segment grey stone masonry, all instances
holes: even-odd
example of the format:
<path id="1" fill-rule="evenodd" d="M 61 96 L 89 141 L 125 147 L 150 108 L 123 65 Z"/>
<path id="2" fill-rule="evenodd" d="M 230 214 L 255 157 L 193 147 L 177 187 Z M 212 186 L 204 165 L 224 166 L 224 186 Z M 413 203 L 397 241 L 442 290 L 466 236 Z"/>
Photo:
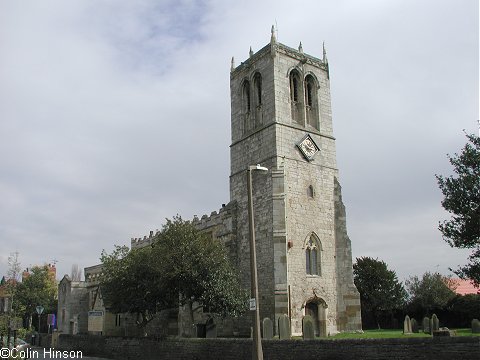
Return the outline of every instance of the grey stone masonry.
<path id="1" fill-rule="evenodd" d="M 327 335 L 342 331 L 361 330 L 360 297 L 353 283 L 351 246 L 346 229 L 346 216 L 341 197 L 333 133 L 328 64 L 326 57 L 319 59 L 279 43 L 272 34 L 271 42 L 237 67 L 232 67 L 230 79 L 231 101 L 231 148 L 230 200 L 236 202 L 236 245 L 238 264 L 245 286 L 250 285 L 246 170 L 249 165 L 261 164 L 269 169 L 268 174 L 253 173 L 253 189 L 257 259 L 259 279 L 259 302 L 261 317 L 270 317 L 276 325 L 280 316 L 286 315 L 290 319 L 292 335 L 302 335 L 302 320 L 305 315 L 312 315 L 317 328 Z"/>

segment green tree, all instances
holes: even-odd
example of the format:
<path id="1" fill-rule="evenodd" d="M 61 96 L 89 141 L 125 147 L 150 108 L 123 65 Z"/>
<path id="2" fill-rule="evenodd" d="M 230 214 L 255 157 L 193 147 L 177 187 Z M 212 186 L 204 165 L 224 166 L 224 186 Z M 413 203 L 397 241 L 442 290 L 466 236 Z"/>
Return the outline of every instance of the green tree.
<path id="1" fill-rule="evenodd" d="M 444 240 L 452 247 L 474 249 L 469 258 L 469 263 L 454 272 L 462 278 L 468 278 L 473 280 L 475 284 L 480 286 L 480 137 L 472 134 L 467 136 L 468 140 L 461 153 L 453 156 L 449 156 L 449 160 L 453 167 L 455 175 L 447 177 L 436 175 L 439 187 L 444 196 L 442 205 L 446 211 L 452 214 L 452 219 L 443 221 L 439 225 L 439 230 L 442 232 Z"/>
<path id="2" fill-rule="evenodd" d="M 432 314 L 433 310 L 445 308 L 449 301 L 455 297 L 454 284 L 449 277 L 446 277 L 438 273 L 434 273 L 426 272 L 421 279 L 417 276 L 410 277 L 405 283 L 409 296 L 409 303 L 411 308 L 422 310 L 427 317 Z"/>
<path id="3" fill-rule="evenodd" d="M 388 268 L 386 262 L 368 257 L 356 258 L 356 262 L 353 266 L 354 282 L 361 296 L 362 308 L 372 314 L 378 328 L 380 328 L 380 316 L 386 314 L 392 314 L 394 310 L 399 309 L 403 307 L 406 299 L 406 292 L 402 285 L 398 280 L 396 273 Z"/>
<path id="4" fill-rule="evenodd" d="M 116 246 L 112 254 L 108 254 L 103 250 L 101 260 L 103 265 L 100 289 L 104 299 L 106 307 L 113 313 L 130 313 L 137 316 L 137 325 L 145 332 L 145 327 L 154 317 L 157 312 L 173 307 L 175 303 L 174 296 L 165 285 L 165 278 L 162 266 L 155 266 L 157 259 L 153 259 L 151 246 L 131 251 L 125 246 Z"/>
<path id="5" fill-rule="evenodd" d="M 247 292 L 242 289 L 235 269 L 230 263 L 223 245 L 218 241 L 197 231 L 191 222 L 182 220 L 178 215 L 171 220 L 167 220 L 161 231 L 153 241 L 151 246 L 129 251 L 128 247 L 116 247 L 112 254 L 102 253 L 103 275 L 99 285 L 106 305 L 110 311 L 120 313 L 127 312 L 140 315 L 138 325 L 144 329 L 146 325 L 159 311 L 184 305 L 193 326 L 193 308 L 194 304 L 220 316 L 237 316 L 246 309 L 247 299 Z M 188 328 L 186 335 L 190 337 L 192 329 Z"/>
<path id="6" fill-rule="evenodd" d="M 36 306 L 40 305 L 44 307 L 46 313 L 56 313 L 57 303 L 57 287 L 56 280 L 52 275 L 47 265 L 43 266 L 36 266 L 32 267 L 28 275 L 22 279 L 22 282 L 17 284 L 16 289 L 16 300 L 13 305 L 17 315 L 21 316 L 28 321 L 28 327 L 31 328 L 32 321 L 32 317 L 36 312 Z"/>
<path id="7" fill-rule="evenodd" d="M 248 293 L 241 286 L 237 273 L 229 259 L 222 243 L 208 235 L 199 232 L 191 222 L 182 220 L 181 216 L 176 216 L 172 220 L 168 219 L 158 236 L 153 249 L 154 258 L 162 260 L 161 266 L 168 283 L 168 288 L 177 295 L 180 305 L 185 305 L 190 321 L 193 326 L 193 304 L 203 308 L 209 312 L 223 316 L 237 316 L 245 311 L 248 297 Z M 186 329 L 186 336 L 191 336 L 188 332 L 192 329 Z"/>

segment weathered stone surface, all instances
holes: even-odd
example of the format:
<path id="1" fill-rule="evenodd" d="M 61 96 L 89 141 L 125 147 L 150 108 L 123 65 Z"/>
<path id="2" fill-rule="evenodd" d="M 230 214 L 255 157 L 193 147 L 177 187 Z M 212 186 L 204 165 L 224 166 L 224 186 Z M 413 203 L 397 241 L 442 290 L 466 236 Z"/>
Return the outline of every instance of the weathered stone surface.
<path id="1" fill-rule="evenodd" d="M 230 199 L 238 204 L 236 237 L 237 241 L 238 266 L 242 271 L 244 285 L 250 282 L 246 180 L 245 170 L 250 165 L 259 163 L 269 169 L 269 174 L 253 174 L 253 193 L 255 208 L 255 224 L 260 295 L 262 299 L 261 316 L 277 320 L 283 313 L 290 313 L 292 335 L 301 335 L 305 304 L 318 298 L 327 304 L 328 310 L 324 319 L 313 319 L 326 325 L 326 333 L 361 329 L 360 297 L 353 283 L 351 244 L 347 234 L 345 209 L 342 202 L 336 160 L 335 140 L 333 136 L 329 76 L 324 62 L 275 42 L 275 47 L 266 46 L 233 70 L 230 77 L 231 99 L 231 148 Z M 308 135 L 320 150 L 309 161 L 297 145 Z M 306 267 L 307 245 L 312 236 L 315 240 L 316 257 L 314 266 Z M 295 72 L 299 79 L 297 91 L 292 91 L 292 77 Z M 306 94 L 304 85 L 313 80 L 316 84 Z M 311 96 L 311 104 L 306 107 L 304 95 Z M 261 75 L 261 93 L 255 84 Z M 296 99 L 292 99 L 292 93 L 302 94 Z"/>
<path id="2" fill-rule="evenodd" d="M 290 321 L 287 315 L 284 314 L 279 316 L 278 323 L 279 337 L 281 340 L 285 339 L 289 339 L 291 338 L 291 334 Z"/>
<path id="3" fill-rule="evenodd" d="M 436 314 L 433 314 L 431 320 L 431 331 L 438 331 L 439 329 L 439 320 Z"/>
<path id="4" fill-rule="evenodd" d="M 263 321 L 263 339 L 264 339 L 268 340 L 273 338 L 274 335 L 273 330 L 273 323 L 271 319 L 269 318 L 264 318 Z"/>
<path id="5" fill-rule="evenodd" d="M 423 320 L 423 332 L 426 333 L 431 334 L 431 332 L 430 319 L 428 317 L 424 317 Z"/>
<path id="6" fill-rule="evenodd" d="M 408 334 L 412 333 L 412 327 L 410 317 L 407 315 L 406 314 L 404 321 L 404 325 L 403 332 L 404 334 Z"/>
<path id="7" fill-rule="evenodd" d="M 306 340 L 312 340 L 315 338 L 314 333 L 314 325 L 312 317 L 308 315 L 306 315 L 303 319 L 303 339 Z"/>
<path id="8" fill-rule="evenodd" d="M 477 319 L 473 319 L 471 324 L 472 332 L 473 333 L 480 333 L 480 321 Z"/>
<path id="9" fill-rule="evenodd" d="M 411 329 L 412 333 L 417 333 L 419 332 L 418 325 L 417 321 L 413 318 L 411 320 Z"/>

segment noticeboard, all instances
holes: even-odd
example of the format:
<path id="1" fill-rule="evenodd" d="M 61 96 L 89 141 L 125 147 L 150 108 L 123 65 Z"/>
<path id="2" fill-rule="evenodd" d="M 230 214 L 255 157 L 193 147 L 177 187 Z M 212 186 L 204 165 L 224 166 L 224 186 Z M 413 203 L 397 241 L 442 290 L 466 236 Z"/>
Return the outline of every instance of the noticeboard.
<path id="1" fill-rule="evenodd" d="M 88 314 L 88 331 L 91 332 L 102 332 L 103 330 L 104 318 L 104 312 L 100 310 L 97 310 L 93 311 L 89 311 Z"/>

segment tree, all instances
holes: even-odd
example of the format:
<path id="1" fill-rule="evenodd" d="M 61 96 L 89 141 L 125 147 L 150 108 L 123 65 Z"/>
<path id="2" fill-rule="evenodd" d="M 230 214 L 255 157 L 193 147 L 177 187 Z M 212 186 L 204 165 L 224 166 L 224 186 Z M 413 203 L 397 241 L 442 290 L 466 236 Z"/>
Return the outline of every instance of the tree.
<path id="1" fill-rule="evenodd" d="M 158 259 L 153 259 L 151 247 L 147 247 L 130 251 L 126 246 L 116 246 L 112 254 L 108 254 L 103 250 L 101 258 L 103 266 L 103 273 L 100 285 L 100 290 L 102 294 L 107 308 L 114 313 L 129 313 L 137 315 L 137 324 L 145 334 L 145 327 L 154 317 L 157 312 L 173 307 L 176 302 L 174 296 L 165 285 L 164 273 L 161 266 L 153 266 Z"/>
<path id="2" fill-rule="evenodd" d="M 209 312 L 222 316 L 238 316 L 246 310 L 248 294 L 241 286 L 237 273 L 231 263 L 221 242 L 205 234 L 199 232 L 191 222 L 182 220 L 178 215 L 171 220 L 168 219 L 158 236 L 153 248 L 154 258 L 162 260 L 163 271 L 168 283 L 168 288 L 176 294 L 181 306 L 185 304 L 192 326 L 193 320 L 194 304 L 205 309 Z M 191 336 L 188 332 L 193 329 L 186 329 L 186 336 Z"/>
<path id="3" fill-rule="evenodd" d="M 99 286 L 106 305 L 110 311 L 120 313 L 127 312 L 140 315 L 138 325 L 145 331 L 145 327 L 159 311 L 185 305 L 190 319 L 193 326 L 193 304 L 203 307 L 210 312 L 224 316 L 235 316 L 246 310 L 247 292 L 242 289 L 235 270 L 229 260 L 222 243 L 198 232 L 191 222 L 182 220 L 179 215 L 167 221 L 150 246 L 129 251 L 128 247 L 116 247 L 112 254 L 102 253 L 103 275 Z M 188 328 L 186 335 L 191 335 Z"/>
<path id="4" fill-rule="evenodd" d="M 442 205 L 446 211 L 452 214 L 452 218 L 439 223 L 439 229 L 442 233 L 444 240 L 452 247 L 473 249 L 473 253 L 469 256 L 469 263 L 454 272 L 462 278 L 468 278 L 474 281 L 477 286 L 480 286 L 480 137 L 472 134 L 467 136 L 468 140 L 461 153 L 453 156 L 449 156 L 449 160 L 454 168 L 455 175 L 447 177 L 436 175 L 439 187 L 444 196 Z"/>
<path id="5" fill-rule="evenodd" d="M 19 259 L 19 252 L 17 251 L 9 254 L 11 255 L 8 258 L 8 273 L 7 271 L 8 280 L 4 284 L 5 288 L 7 292 L 10 297 L 10 307 L 13 311 L 13 315 L 15 318 L 15 309 L 13 305 L 16 297 L 17 284 L 18 284 L 20 277 L 21 265 Z"/>
<path id="6" fill-rule="evenodd" d="M 7 275 L 9 279 L 15 283 L 19 281 L 20 280 L 20 276 L 21 266 L 19 259 L 19 253 L 17 250 L 16 252 L 10 253 L 10 255 L 8 258 L 8 270 Z"/>
<path id="7" fill-rule="evenodd" d="M 356 262 L 353 266 L 354 282 L 360 294 L 363 309 L 364 309 L 372 314 L 378 328 L 380 328 L 380 323 L 379 319 L 381 314 L 392 314 L 394 310 L 402 308 L 406 299 L 406 292 L 402 285 L 398 280 L 396 273 L 388 268 L 386 263 L 380 260 L 367 257 L 356 258 Z"/>
<path id="8" fill-rule="evenodd" d="M 422 310 L 428 317 L 435 309 L 442 309 L 447 305 L 449 301 L 455 297 L 454 284 L 450 278 L 437 273 L 426 272 L 421 279 L 417 276 L 410 277 L 405 283 L 410 298 L 409 302 L 411 307 L 418 310 Z"/>
<path id="9" fill-rule="evenodd" d="M 33 314 L 36 313 L 36 306 L 40 305 L 44 307 L 46 313 L 52 313 L 56 312 L 57 304 L 57 288 L 56 279 L 53 278 L 48 266 L 44 265 L 45 266 L 33 266 L 27 276 L 23 278 L 22 282 L 17 284 L 16 291 L 16 302 L 13 304 L 17 314 L 21 316 L 28 321 L 28 327 L 31 327 Z"/>

